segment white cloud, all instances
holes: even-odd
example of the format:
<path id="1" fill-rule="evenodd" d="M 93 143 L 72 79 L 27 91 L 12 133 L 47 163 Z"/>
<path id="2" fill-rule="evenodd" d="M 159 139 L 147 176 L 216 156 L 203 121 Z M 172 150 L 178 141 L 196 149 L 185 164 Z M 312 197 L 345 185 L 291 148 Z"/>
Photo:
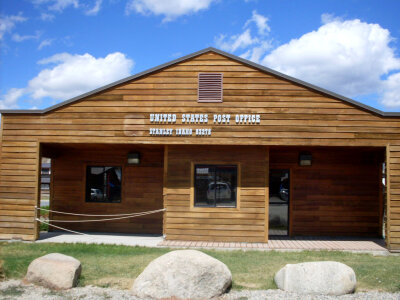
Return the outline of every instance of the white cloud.
<path id="1" fill-rule="evenodd" d="M 396 55 L 396 49 L 390 44 L 393 40 L 389 31 L 378 24 L 374 24 L 363 22 L 357 19 L 349 20 L 344 20 L 331 14 L 322 14 L 321 19 L 322 25 L 318 28 L 271 50 L 273 40 L 269 38 L 270 28 L 268 24 L 268 18 L 253 11 L 252 17 L 245 23 L 243 33 L 230 36 L 221 35 L 214 40 L 218 48 L 236 53 L 242 57 L 265 65 L 273 69 L 349 97 L 357 97 L 369 95 L 377 95 L 382 104 L 391 108 L 400 108 L 400 57 Z M 257 33 L 253 30 L 252 26 L 257 29 Z"/>
<path id="2" fill-rule="evenodd" d="M 55 100 L 64 100 L 84 93 L 113 82 L 122 78 L 129 76 L 134 65 L 134 61 L 126 57 L 123 53 L 115 52 L 103 57 L 97 58 L 89 54 L 78 55 L 78 54 L 61 53 L 42 60 L 37 63 L 49 66 L 38 73 L 39 74 L 29 81 L 27 87 L 20 89 L 11 89 L 4 95 L 0 99 L 0 107 L 7 108 L 12 108 L 16 107 L 18 99 L 25 95 L 30 96 L 37 105 L 43 98 L 49 97 Z"/>
<path id="3" fill-rule="evenodd" d="M 89 16 L 93 16 L 97 15 L 101 8 L 103 0 L 92 0 L 88 1 L 74 0 L 32 0 L 35 5 L 46 5 L 48 10 L 51 11 L 61 13 L 66 9 L 70 7 L 77 9 L 79 9 Z M 56 17 L 50 13 L 42 13 L 40 17 L 42 21 L 51 21 Z"/>
<path id="4" fill-rule="evenodd" d="M 43 40 L 40 44 L 39 43 L 38 50 L 44 49 L 42 48 L 49 46 L 53 43 L 54 39 L 47 39 Z"/>
<path id="5" fill-rule="evenodd" d="M 267 35 L 270 31 L 271 30 L 268 24 L 269 19 L 266 17 L 260 14 L 259 15 L 255 9 L 252 13 L 252 18 L 248 20 L 245 24 L 245 28 L 249 27 L 252 22 L 256 24 L 256 26 L 258 29 L 258 33 L 261 35 Z"/>
<path id="6" fill-rule="evenodd" d="M 207 9 L 215 0 L 129 0 L 126 6 L 126 13 L 128 14 L 133 11 L 145 15 L 153 14 L 156 15 L 163 15 L 164 17 L 163 22 L 171 21 L 175 19 L 180 16 L 195 13 L 201 10 Z"/>
<path id="7" fill-rule="evenodd" d="M 268 23 L 268 18 L 259 14 L 254 10 L 252 13 L 252 17 L 245 22 L 242 33 L 228 36 L 222 34 L 215 38 L 214 37 L 214 42 L 218 48 L 226 51 L 233 52 L 240 50 L 245 52 L 239 55 L 242 57 L 257 62 L 259 62 L 261 58 L 265 56 L 266 51 L 271 48 L 272 41 L 268 37 L 270 30 Z M 254 28 L 257 32 L 259 36 L 252 34 Z"/>
<path id="8" fill-rule="evenodd" d="M 40 19 L 43 21 L 50 21 L 54 20 L 55 16 L 53 14 L 45 13 L 41 13 Z"/>
<path id="9" fill-rule="evenodd" d="M 271 68 L 303 80 L 351 97 L 374 93 L 379 90 L 382 84 L 381 77 L 389 72 L 400 68 L 400 59 L 395 56 L 394 49 L 390 47 L 391 37 L 389 31 L 376 24 L 368 24 L 357 19 L 345 21 L 335 19 L 323 25 L 317 30 L 305 34 L 297 39 L 293 39 L 289 43 L 282 45 L 274 50 L 263 59 L 262 63 Z"/>
<path id="10" fill-rule="evenodd" d="M 5 33 L 11 32 L 17 22 L 18 23 L 23 22 L 27 20 L 27 18 L 23 17 L 21 13 L 17 15 L 1 16 L 0 17 L 0 40 L 2 40 L 4 36 Z"/>
<path id="11" fill-rule="evenodd" d="M 72 7 L 77 8 L 79 7 L 79 1 L 77 0 L 52 0 L 53 4 L 49 6 L 49 8 L 50 10 L 59 11 L 59 12 L 70 6 L 74 6 Z"/>
<path id="12" fill-rule="evenodd" d="M 383 94 L 381 98 L 381 101 L 384 106 L 391 108 L 399 108 L 400 106 L 400 73 L 396 73 L 391 75 L 384 81 L 383 86 Z"/>
<path id="13" fill-rule="evenodd" d="M 258 43 L 258 39 L 251 36 L 250 29 L 246 29 L 243 33 L 236 35 L 235 35 L 228 37 L 224 35 L 221 35 L 215 39 L 215 42 L 217 46 L 223 50 L 228 51 L 235 52 L 236 50 L 245 48 L 255 44 Z"/>
<path id="14" fill-rule="evenodd" d="M 49 10 L 61 12 L 68 7 L 71 6 L 75 8 L 78 8 L 79 6 L 79 0 L 33 0 L 33 3 L 37 5 L 48 4 L 48 7 L 47 7 Z"/>
<path id="15" fill-rule="evenodd" d="M 11 109 L 16 108 L 18 107 L 17 102 L 20 97 L 24 94 L 24 89 L 12 88 L 4 95 L 0 96 L 0 109 Z"/>
<path id="16" fill-rule="evenodd" d="M 133 66 L 133 61 L 127 58 L 124 54 L 118 52 L 107 55 L 105 58 L 96 58 L 89 54 L 79 55 L 72 55 L 67 53 L 57 54 L 49 58 L 43 60 L 38 63 L 45 64 L 56 63 L 55 67 L 42 70 L 36 77 L 29 81 L 28 88 L 34 99 L 39 99 L 45 97 L 49 97 L 63 100 L 83 93 L 130 75 L 130 72 Z"/>
<path id="17" fill-rule="evenodd" d="M 101 8 L 102 0 L 96 0 L 95 3 L 95 5 L 90 9 L 85 12 L 86 15 L 97 15 Z"/>
<path id="18" fill-rule="evenodd" d="M 330 23 L 336 21 L 342 22 L 343 20 L 343 19 L 332 14 L 328 13 L 325 13 L 321 15 L 321 20 L 322 24 L 325 24 Z"/>
<path id="19" fill-rule="evenodd" d="M 244 54 L 240 55 L 241 57 L 258 63 L 264 55 L 268 49 L 269 49 L 272 47 L 270 42 L 268 41 L 260 41 L 258 45 L 247 51 Z"/>
<path id="20" fill-rule="evenodd" d="M 12 40 L 16 42 L 22 42 L 28 40 L 36 40 L 40 38 L 41 34 L 41 32 L 37 31 L 36 32 L 34 35 L 24 35 L 22 36 L 17 33 L 12 35 Z"/>

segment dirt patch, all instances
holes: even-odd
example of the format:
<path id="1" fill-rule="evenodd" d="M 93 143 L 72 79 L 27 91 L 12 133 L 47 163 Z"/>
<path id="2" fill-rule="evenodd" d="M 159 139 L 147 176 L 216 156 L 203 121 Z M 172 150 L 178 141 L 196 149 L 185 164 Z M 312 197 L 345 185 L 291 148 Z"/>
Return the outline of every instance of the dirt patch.
<path id="1" fill-rule="evenodd" d="M 132 286 L 134 281 L 135 280 L 130 278 L 110 277 L 105 277 L 100 279 L 93 282 L 94 285 L 97 286 L 105 288 L 109 288 L 124 289 L 129 290 Z"/>
<path id="2" fill-rule="evenodd" d="M 261 287 L 261 285 L 255 283 L 241 282 L 236 282 L 235 281 L 236 285 L 246 288 L 253 289 L 260 289 Z"/>
<path id="3" fill-rule="evenodd" d="M 3 269 L 4 261 L 2 260 L 0 260 L 0 281 L 4 281 L 6 277 L 5 274 L 4 267 Z"/>

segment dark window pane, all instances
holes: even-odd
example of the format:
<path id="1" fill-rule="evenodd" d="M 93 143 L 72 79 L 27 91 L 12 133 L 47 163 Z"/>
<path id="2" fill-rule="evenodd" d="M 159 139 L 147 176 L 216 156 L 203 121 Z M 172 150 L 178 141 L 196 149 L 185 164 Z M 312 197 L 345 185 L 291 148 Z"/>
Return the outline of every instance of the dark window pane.
<path id="1" fill-rule="evenodd" d="M 290 177 L 289 170 L 275 169 L 277 170 L 270 170 L 269 179 L 269 235 L 288 235 L 288 218 L 290 193 Z"/>
<path id="2" fill-rule="evenodd" d="M 215 179 L 215 169 L 213 166 L 201 165 L 196 165 L 195 170 L 195 206 L 215 206 L 215 194 L 210 191 L 210 189 L 214 183 Z"/>
<path id="3" fill-rule="evenodd" d="M 121 202 L 121 193 L 122 171 L 122 167 L 113 167 L 91 166 L 87 166 L 86 173 L 86 201 L 91 202 Z"/>
<path id="4" fill-rule="evenodd" d="M 196 165 L 195 168 L 195 202 L 195 206 L 224 207 L 236 207 L 237 181 L 237 166 Z"/>
<path id="5" fill-rule="evenodd" d="M 216 170 L 216 181 L 214 186 L 216 198 L 216 206 L 222 206 L 235 207 L 236 205 L 237 178 L 237 166 L 218 166 Z"/>

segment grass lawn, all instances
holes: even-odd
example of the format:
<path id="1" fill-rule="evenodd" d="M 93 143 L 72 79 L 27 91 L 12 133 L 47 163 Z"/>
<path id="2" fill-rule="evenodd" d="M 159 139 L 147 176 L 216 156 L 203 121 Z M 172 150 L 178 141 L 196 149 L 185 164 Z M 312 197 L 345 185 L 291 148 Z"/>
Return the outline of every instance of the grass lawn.
<path id="1" fill-rule="evenodd" d="M 374 256 L 367 254 L 356 254 L 344 252 L 312 251 L 295 252 L 257 251 L 221 251 L 208 250 L 204 252 L 224 262 L 232 272 L 233 278 L 233 289 L 276 289 L 273 279 L 274 274 L 287 263 L 296 263 L 309 261 L 332 260 L 342 262 L 350 266 L 355 270 L 358 282 L 358 287 L 357 291 L 376 290 L 396 292 L 400 291 L 400 256 Z M 0 242 L 0 256 L 4 263 L 4 269 L 7 278 L 23 278 L 30 262 L 37 257 L 53 252 L 57 252 L 73 256 L 81 261 L 83 269 L 79 285 L 82 286 L 91 284 L 103 287 L 130 288 L 134 280 L 152 259 L 172 250 L 163 248 L 152 248 L 104 245 L 68 244 L 37 244 L 17 242 L 12 243 Z"/>
<path id="2" fill-rule="evenodd" d="M 45 210 L 40 210 L 40 217 L 44 219 L 48 219 L 49 217 L 49 212 Z M 40 222 L 40 231 L 48 231 L 48 229 L 49 225 L 45 224 Z M 50 209 L 49 206 L 42 206 L 41 208 L 49 210 Z"/>

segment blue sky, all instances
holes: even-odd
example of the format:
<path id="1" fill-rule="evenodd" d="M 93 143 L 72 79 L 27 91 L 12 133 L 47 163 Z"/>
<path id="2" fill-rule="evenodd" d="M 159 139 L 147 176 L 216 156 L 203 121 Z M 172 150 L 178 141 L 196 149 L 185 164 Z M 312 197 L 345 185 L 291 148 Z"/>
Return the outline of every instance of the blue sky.
<path id="1" fill-rule="evenodd" d="M 117 80 L 207 47 L 212 46 L 245 58 L 359 101 L 385 111 L 400 111 L 400 17 L 400 1 L 384 1 L 350 0 L 344 1 L 192 0 L 0 0 L 0 109 L 20 109 L 44 108 Z"/>

